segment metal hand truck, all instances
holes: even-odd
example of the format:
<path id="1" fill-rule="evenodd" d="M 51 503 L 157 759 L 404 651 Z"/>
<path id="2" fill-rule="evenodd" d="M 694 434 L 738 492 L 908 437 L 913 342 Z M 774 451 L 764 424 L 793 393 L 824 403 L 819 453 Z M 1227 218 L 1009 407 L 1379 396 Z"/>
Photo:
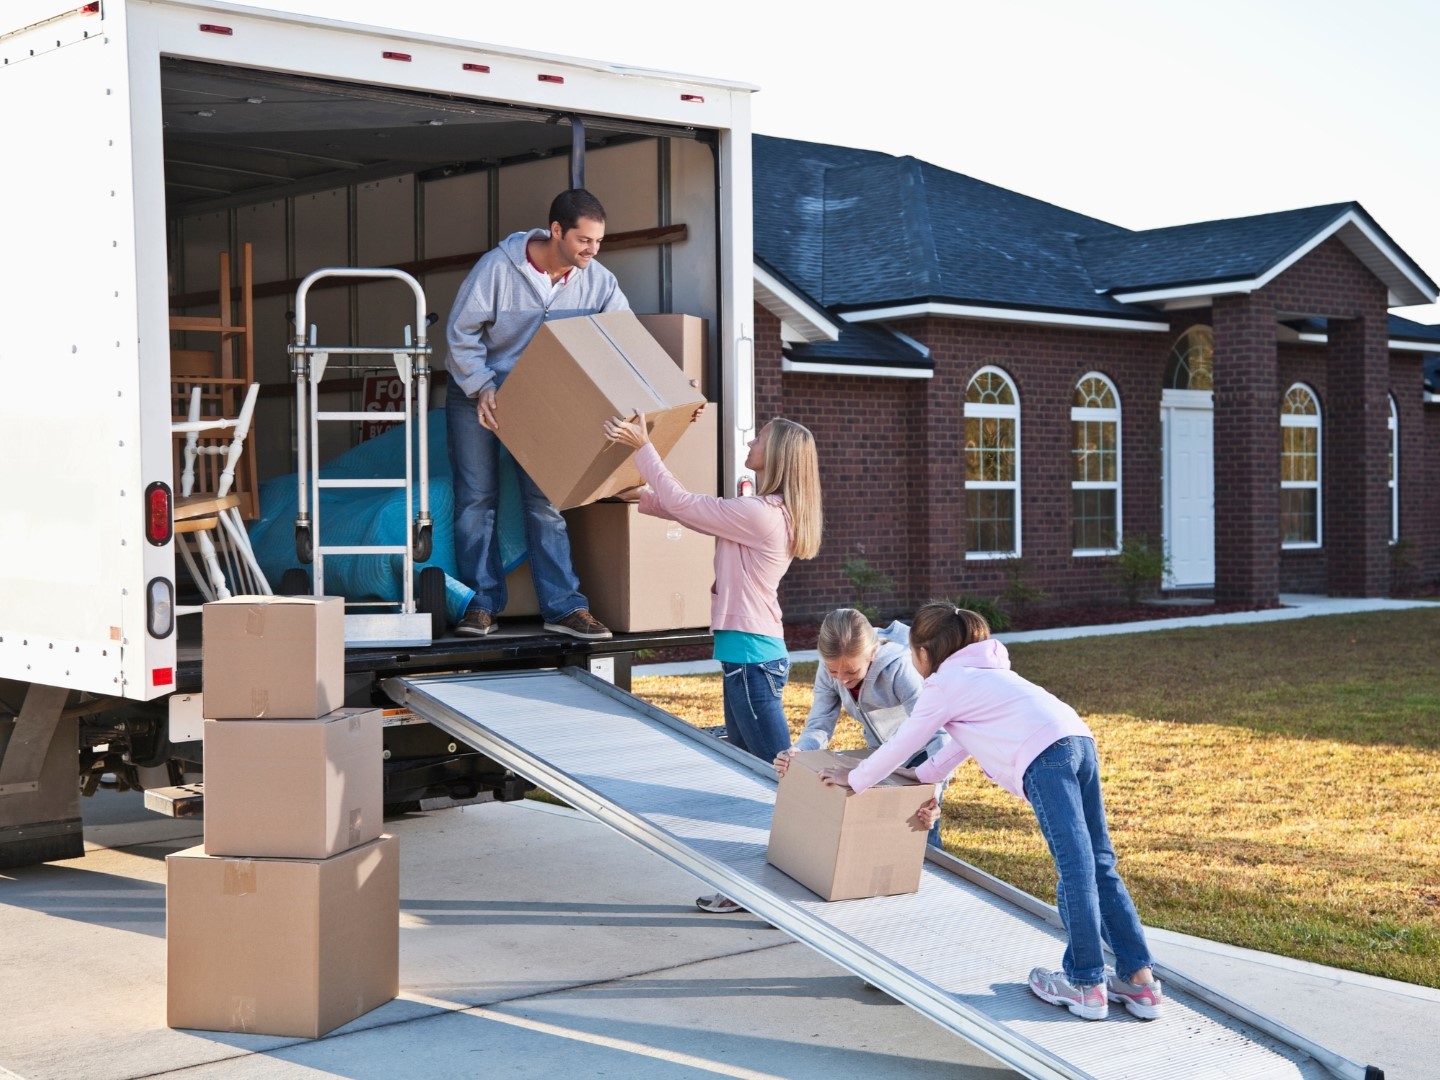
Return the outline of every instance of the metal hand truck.
<path id="1" fill-rule="evenodd" d="M 439 567 L 427 567 L 421 574 L 421 604 L 417 607 L 413 565 L 431 557 L 434 527 L 429 511 L 428 470 L 428 419 L 429 348 L 424 293 L 416 279 L 403 271 L 387 268 L 323 268 L 310 273 L 299 285 L 296 298 L 294 343 L 289 346 L 297 397 L 297 512 L 295 522 L 296 554 L 301 563 L 314 563 L 314 595 L 324 595 L 324 560 L 329 555 L 403 555 L 402 600 L 346 602 L 345 645 L 353 647 L 399 647 L 427 645 L 445 629 L 445 576 Z M 403 477 L 349 479 L 320 477 L 319 426 L 322 422 L 365 422 L 393 415 L 359 411 L 322 411 L 319 406 L 320 386 L 333 356 L 357 357 L 390 356 L 404 389 L 404 410 L 398 420 L 405 432 L 405 471 Z M 415 333 L 406 325 L 401 346 L 346 346 L 317 344 L 316 328 L 306 323 L 306 301 L 310 288 L 325 278 L 396 279 L 406 283 L 415 295 Z M 400 489 L 405 489 L 407 530 L 404 545 L 327 545 L 322 542 L 320 492 L 326 489 Z M 418 415 L 418 511 L 414 508 L 417 474 L 412 422 Z M 399 608 L 396 612 L 349 613 L 351 608 Z M 353 362 L 334 365 L 348 372 L 362 371 L 367 365 Z M 316 492 L 312 507 L 309 492 Z"/>

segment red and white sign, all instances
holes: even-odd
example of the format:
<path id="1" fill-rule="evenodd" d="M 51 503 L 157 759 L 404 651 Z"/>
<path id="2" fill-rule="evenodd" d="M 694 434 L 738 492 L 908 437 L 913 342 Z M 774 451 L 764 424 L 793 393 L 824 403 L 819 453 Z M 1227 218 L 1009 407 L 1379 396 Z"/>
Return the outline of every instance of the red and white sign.
<path id="1" fill-rule="evenodd" d="M 363 376 L 363 411 L 381 414 L 390 413 L 399 414 L 400 419 L 387 421 L 377 419 L 363 422 L 360 438 L 364 441 L 382 434 L 403 421 L 405 385 L 399 375 L 371 373 Z"/>

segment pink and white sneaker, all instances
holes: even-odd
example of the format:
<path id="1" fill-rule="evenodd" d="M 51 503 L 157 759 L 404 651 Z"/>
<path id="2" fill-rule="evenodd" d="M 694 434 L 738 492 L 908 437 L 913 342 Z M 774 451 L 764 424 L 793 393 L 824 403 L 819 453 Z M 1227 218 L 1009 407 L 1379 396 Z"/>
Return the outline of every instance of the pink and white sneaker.
<path id="1" fill-rule="evenodd" d="M 1103 985 L 1077 987 L 1071 984 L 1061 972 L 1036 967 L 1030 974 L 1028 984 L 1033 993 L 1046 1002 L 1067 1007 L 1070 1012 L 1086 1020 L 1104 1020 L 1108 1015 L 1107 988 Z"/>
<path id="2" fill-rule="evenodd" d="M 1119 979 L 1118 976 L 1110 975 L 1107 980 L 1105 989 L 1110 1002 L 1123 1004 L 1128 1012 L 1137 1018 L 1149 1020 L 1157 1019 L 1162 1015 L 1163 993 L 1161 984 L 1158 980 L 1147 984 L 1132 984 Z"/>

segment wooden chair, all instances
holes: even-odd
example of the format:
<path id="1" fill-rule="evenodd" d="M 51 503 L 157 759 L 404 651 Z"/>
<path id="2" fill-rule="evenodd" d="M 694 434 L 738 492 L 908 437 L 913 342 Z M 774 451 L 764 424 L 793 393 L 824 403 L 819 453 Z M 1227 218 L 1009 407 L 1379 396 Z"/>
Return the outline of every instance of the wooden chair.
<path id="1" fill-rule="evenodd" d="M 268 595 L 272 591 L 253 554 L 241 512 L 241 499 L 233 486 L 252 419 L 260 384 L 250 383 L 237 417 L 202 417 L 202 388 L 193 387 L 186 420 L 172 424 L 173 433 L 184 436 L 183 463 L 173 515 L 176 546 L 203 597 L 209 602 L 233 595 L 232 585 L 242 593 Z M 228 431 L 227 440 L 202 442 L 201 436 Z M 194 606 L 176 608 L 182 614 L 199 610 Z M 202 467 L 210 459 L 215 459 L 216 468 Z"/>

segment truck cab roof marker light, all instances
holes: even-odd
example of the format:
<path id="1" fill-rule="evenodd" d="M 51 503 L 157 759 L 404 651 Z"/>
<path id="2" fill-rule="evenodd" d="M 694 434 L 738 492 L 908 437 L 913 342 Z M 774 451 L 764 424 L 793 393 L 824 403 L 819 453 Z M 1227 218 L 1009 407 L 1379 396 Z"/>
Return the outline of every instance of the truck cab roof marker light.
<path id="1" fill-rule="evenodd" d="M 681 102 L 698 103 L 703 104 L 705 100 L 703 95 L 687 93 L 681 93 L 680 98 Z"/>
<path id="2" fill-rule="evenodd" d="M 199 28 L 200 32 L 215 34 L 223 36 L 233 36 L 233 30 L 231 27 L 207 23 L 200 23 Z"/>
<path id="3" fill-rule="evenodd" d="M 542 73 L 536 76 L 538 81 L 556 84 L 563 84 L 565 81 L 564 77 L 556 75 Z"/>
<path id="4" fill-rule="evenodd" d="M 411 62 L 413 58 L 412 54 L 396 51 L 387 50 L 382 52 L 382 58 L 390 60 L 405 62 Z"/>
<path id="5" fill-rule="evenodd" d="M 491 72 L 491 68 L 489 64 L 467 63 L 462 63 L 462 70 L 470 72 L 483 73 L 487 74 Z"/>

